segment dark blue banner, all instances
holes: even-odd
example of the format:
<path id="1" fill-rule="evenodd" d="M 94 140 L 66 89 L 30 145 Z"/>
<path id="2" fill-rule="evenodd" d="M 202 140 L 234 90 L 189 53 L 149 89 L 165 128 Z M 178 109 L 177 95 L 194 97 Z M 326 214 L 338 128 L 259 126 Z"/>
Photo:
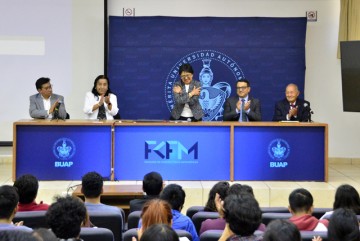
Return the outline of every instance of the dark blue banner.
<path id="1" fill-rule="evenodd" d="M 88 172 L 92 171 L 96 171 L 106 179 L 110 179 L 111 169 L 111 126 L 38 126 L 17 126 L 16 142 L 16 177 L 29 173 L 36 176 L 40 180 L 81 180 L 82 176 Z"/>
<path id="2" fill-rule="evenodd" d="M 257 17 L 245 18 L 187 17 L 110 17 L 109 24 L 109 51 L 108 74 L 110 78 L 112 90 L 117 94 L 121 116 L 125 119 L 168 119 L 174 102 L 172 92 L 173 83 L 179 79 L 178 68 L 184 63 L 191 63 L 195 69 L 194 78 L 202 81 L 202 91 L 200 100 L 205 113 L 203 120 L 222 120 L 223 106 L 225 99 L 236 94 L 234 86 L 237 80 L 241 78 L 247 78 L 251 84 L 251 95 L 261 101 L 263 120 L 268 121 L 272 119 L 275 102 L 284 98 L 285 86 L 289 83 L 296 83 L 303 92 L 305 75 L 305 52 L 306 18 L 261 18 Z"/>
<path id="3" fill-rule="evenodd" d="M 302 181 L 325 181 L 325 146 L 324 133 L 325 129 L 321 127 L 299 127 L 291 126 L 287 127 L 283 126 L 279 127 L 235 127 L 234 132 L 234 180 L 247 180 L 251 181 L 264 180 L 274 180 L 291 181 L 295 180 Z"/>
<path id="4" fill-rule="evenodd" d="M 115 149 L 114 172 L 116 180 L 142 180 L 144 174 L 153 171 L 157 171 L 163 176 L 164 180 L 230 180 L 230 127 L 202 126 L 115 126 Z"/>

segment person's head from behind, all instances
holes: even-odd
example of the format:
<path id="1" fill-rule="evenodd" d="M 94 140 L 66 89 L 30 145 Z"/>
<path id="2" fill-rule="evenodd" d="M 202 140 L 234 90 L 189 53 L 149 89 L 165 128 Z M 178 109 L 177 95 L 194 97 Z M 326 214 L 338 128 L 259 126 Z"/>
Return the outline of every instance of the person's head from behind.
<path id="1" fill-rule="evenodd" d="M 35 229 L 32 233 L 32 237 L 33 236 L 39 241 L 58 241 L 57 237 L 55 235 L 51 230 L 44 228 L 37 228 L 39 229 Z"/>
<path id="2" fill-rule="evenodd" d="M 100 95 L 107 96 L 111 93 L 112 93 L 110 89 L 110 84 L 109 79 L 107 76 L 103 75 L 98 75 L 94 81 L 94 84 L 92 89 L 92 93 L 96 96 L 102 96 Z"/>
<path id="3" fill-rule="evenodd" d="M 353 186 L 346 184 L 339 186 L 336 191 L 335 198 L 333 206 L 334 211 L 335 210 L 339 208 L 345 208 L 353 210 L 355 214 L 360 215 L 360 199 L 359 194 L 356 189 Z"/>
<path id="4" fill-rule="evenodd" d="M 16 188 L 12 186 L 6 185 L 2 185 L 4 186 L 0 186 L 0 219 L 8 220 L 7 221 L 8 223 L 11 222 L 17 210 L 18 203 L 19 201 L 19 197 Z"/>
<path id="5" fill-rule="evenodd" d="M 287 220 L 282 219 L 278 219 L 272 221 L 268 224 L 265 232 L 263 237 L 263 241 L 302 241 L 301 236 L 299 231 L 295 225 Z"/>
<path id="6" fill-rule="evenodd" d="M 36 86 L 37 91 L 45 98 L 47 99 L 48 98 L 52 95 L 52 86 L 50 82 L 50 78 L 44 77 L 42 77 L 38 79 L 35 84 Z"/>
<path id="7" fill-rule="evenodd" d="M 166 201 L 170 204 L 172 209 L 179 211 L 183 208 L 183 205 L 185 201 L 185 197 L 186 197 L 185 193 L 181 186 L 177 184 L 170 184 L 166 186 L 161 193 L 160 196 L 161 199 Z"/>
<path id="8" fill-rule="evenodd" d="M 3 241 L 41 241 L 35 238 L 37 237 L 32 236 L 31 232 L 22 231 L 16 230 L 4 230 L 0 231 L 0 240 Z"/>
<path id="9" fill-rule="evenodd" d="M 163 200 L 159 199 L 153 199 L 146 202 L 143 207 L 141 216 L 142 222 L 142 226 L 143 230 L 145 230 L 149 227 L 154 224 L 166 224 L 171 226 L 172 220 L 172 216 L 171 207 L 169 203 Z"/>
<path id="10" fill-rule="evenodd" d="M 353 211 L 349 209 L 340 208 L 335 210 L 333 214 L 331 215 L 328 227 L 328 240 L 331 241 L 359 241 L 360 239 L 359 223 L 357 217 Z"/>
<path id="11" fill-rule="evenodd" d="M 191 65 L 187 63 L 182 65 L 181 65 L 179 69 L 179 75 L 180 77 L 182 82 L 187 85 L 190 84 L 193 78 L 194 71 Z"/>
<path id="12" fill-rule="evenodd" d="M 26 174 L 21 176 L 15 181 L 13 186 L 16 187 L 19 195 L 19 202 L 23 204 L 28 204 L 34 201 L 36 198 L 38 191 L 39 185 L 38 181 L 36 177 L 30 174 Z"/>
<path id="13" fill-rule="evenodd" d="M 220 199 L 223 200 L 225 199 L 228 193 L 229 187 L 230 187 L 229 183 L 224 181 L 219 181 L 221 182 L 216 183 L 211 189 L 209 193 L 207 202 L 205 206 L 204 211 L 209 211 L 216 212 L 217 210 L 215 199 L 216 194 L 219 194 Z"/>
<path id="14" fill-rule="evenodd" d="M 289 196 L 289 211 L 293 214 L 311 214 L 313 210 L 313 198 L 310 192 L 304 188 L 301 188 L 293 190 Z"/>
<path id="15" fill-rule="evenodd" d="M 258 203 L 255 198 L 251 195 L 247 194 L 243 194 L 239 195 L 231 194 L 225 198 L 223 207 L 224 209 L 224 218 L 230 229 L 234 233 L 241 236 L 249 236 L 253 234 L 257 229 L 261 223 L 262 214 Z"/>
<path id="16" fill-rule="evenodd" d="M 81 187 L 82 192 L 86 198 L 96 198 L 100 196 L 103 190 L 103 179 L 101 175 L 96 172 L 89 172 L 82 177 L 82 189 Z"/>
<path id="17" fill-rule="evenodd" d="M 251 186 L 247 185 L 242 185 L 238 183 L 234 183 L 236 184 L 231 185 L 228 192 L 228 195 L 233 194 L 238 194 L 236 195 L 243 194 L 249 194 L 253 196 L 254 196 L 253 190 Z"/>
<path id="18" fill-rule="evenodd" d="M 141 215 L 142 224 L 141 229 L 138 230 L 138 238 L 141 238 L 142 234 L 146 230 L 151 226 L 155 224 L 164 224 L 170 226 L 172 225 L 172 218 L 173 218 L 170 204 L 167 202 L 163 200 L 159 199 L 153 199 L 146 202 L 143 207 Z"/>
<path id="19" fill-rule="evenodd" d="M 292 103 L 296 101 L 300 93 L 299 89 L 298 91 L 298 86 L 296 84 L 290 83 L 292 84 L 287 85 L 285 92 L 286 98 L 289 103 Z"/>
<path id="20" fill-rule="evenodd" d="M 50 206 L 46 214 L 46 219 L 49 226 L 56 236 L 61 239 L 78 238 L 80 233 L 82 223 L 86 220 L 86 209 L 83 202 L 79 198 L 68 196 L 64 197 L 58 197 L 54 203 Z"/>
<path id="21" fill-rule="evenodd" d="M 140 241 L 155 241 L 153 240 L 160 241 L 179 241 L 179 238 L 177 234 L 169 225 L 163 224 L 154 224 L 147 229 L 145 230 L 140 239 Z"/>
<path id="22" fill-rule="evenodd" d="M 148 195 L 159 195 L 163 187 L 163 180 L 161 175 L 157 172 L 150 172 L 145 175 L 143 179 L 143 191 Z"/>

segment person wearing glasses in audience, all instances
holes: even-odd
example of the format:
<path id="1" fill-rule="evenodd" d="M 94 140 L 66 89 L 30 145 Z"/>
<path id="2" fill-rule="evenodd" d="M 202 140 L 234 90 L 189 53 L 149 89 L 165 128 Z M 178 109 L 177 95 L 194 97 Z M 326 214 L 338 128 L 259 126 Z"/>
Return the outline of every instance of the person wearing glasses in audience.
<path id="1" fill-rule="evenodd" d="M 241 122 L 256 121 L 261 121 L 261 109 L 260 100 L 254 98 L 249 95 L 251 89 L 249 81 L 245 79 L 239 79 L 236 84 L 236 90 L 237 96 L 234 96 L 227 99 L 225 103 L 224 108 L 223 121 L 237 121 Z"/>
<path id="2" fill-rule="evenodd" d="M 194 121 L 192 122 L 201 121 L 204 114 L 201 106 L 199 100 L 201 89 L 201 85 L 200 81 L 193 80 L 193 76 L 194 72 L 192 66 L 189 64 L 182 64 L 179 69 L 179 75 L 181 80 L 174 83 L 173 91 L 175 103 L 173 108 L 171 112 L 171 120 Z"/>
<path id="3" fill-rule="evenodd" d="M 52 88 L 53 87 L 50 82 L 50 78 L 42 77 L 36 81 L 36 88 L 39 93 L 30 96 L 30 103 L 29 112 L 31 117 L 37 119 L 51 119 L 55 117 L 54 115 L 57 114 L 56 118 L 60 119 L 64 119 L 68 116 L 65 108 L 64 97 L 53 93 Z"/>
<path id="4" fill-rule="evenodd" d="M 299 98 L 298 97 L 300 93 L 296 84 L 290 83 L 292 84 L 287 85 L 285 93 L 286 97 L 282 100 L 276 103 L 274 112 L 273 121 L 293 121 L 306 122 L 310 121 L 310 117 L 311 111 L 310 106 L 310 102 Z"/>
<path id="5" fill-rule="evenodd" d="M 111 92 L 110 87 L 109 79 L 104 75 L 100 75 L 94 80 L 94 85 L 91 91 L 86 93 L 85 101 L 83 110 L 86 116 L 85 119 L 104 120 L 113 120 L 117 114 L 119 110 L 117 104 L 117 99 L 116 95 Z"/>

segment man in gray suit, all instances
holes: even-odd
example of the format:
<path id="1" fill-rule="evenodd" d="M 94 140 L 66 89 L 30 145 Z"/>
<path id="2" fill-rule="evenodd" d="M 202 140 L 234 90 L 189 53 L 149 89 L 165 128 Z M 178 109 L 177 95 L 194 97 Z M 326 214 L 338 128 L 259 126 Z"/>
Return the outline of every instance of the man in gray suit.
<path id="1" fill-rule="evenodd" d="M 228 98 L 225 103 L 223 118 L 224 121 L 237 121 L 241 122 L 254 121 L 261 121 L 261 107 L 259 99 L 252 98 L 248 95 L 251 89 L 249 81 L 245 79 L 241 79 L 236 82 L 237 96 Z"/>
<path id="2" fill-rule="evenodd" d="M 193 79 L 193 74 L 194 72 L 192 66 L 189 64 L 182 64 L 179 69 L 179 75 L 182 81 L 175 82 L 173 90 L 175 103 L 171 113 L 171 119 L 174 120 L 197 121 L 201 121 L 203 116 L 203 111 L 199 101 L 199 97 L 201 90 L 201 85 L 199 81 Z"/>
<path id="3" fill-rule="evenodd" d="M 29 113 L 32 118 L 41 119 L 49 119 L 53 118 L 64 119 L 68 116 L 65 108 L 64 99 L 62 95 L 53 94 L 52 90 L 52 86 L 49 78 L 41 77 L 36 82 L 36 88 L 39 93 L 34 95 L 30 96 L 30 102 Z"/>

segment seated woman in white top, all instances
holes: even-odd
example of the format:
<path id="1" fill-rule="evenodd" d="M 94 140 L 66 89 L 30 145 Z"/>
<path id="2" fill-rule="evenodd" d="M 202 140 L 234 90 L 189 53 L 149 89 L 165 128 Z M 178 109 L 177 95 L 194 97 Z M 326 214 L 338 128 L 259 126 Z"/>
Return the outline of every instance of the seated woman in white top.
<path id="1" fill-rule="evenodd" d="M 117 114 L 119 110 L 117 104 L 117 99 L 116 95 L 111 92 L 109 85 L 110 85 L 109 80 L 105 75 L 100 75 L 94 80 L 94 85 L 91 92 L 87 92 L 85 98 L 84 108 L 83 110 L 86 115 L 86 119 L 113 120 L 115 115 Z"/>

